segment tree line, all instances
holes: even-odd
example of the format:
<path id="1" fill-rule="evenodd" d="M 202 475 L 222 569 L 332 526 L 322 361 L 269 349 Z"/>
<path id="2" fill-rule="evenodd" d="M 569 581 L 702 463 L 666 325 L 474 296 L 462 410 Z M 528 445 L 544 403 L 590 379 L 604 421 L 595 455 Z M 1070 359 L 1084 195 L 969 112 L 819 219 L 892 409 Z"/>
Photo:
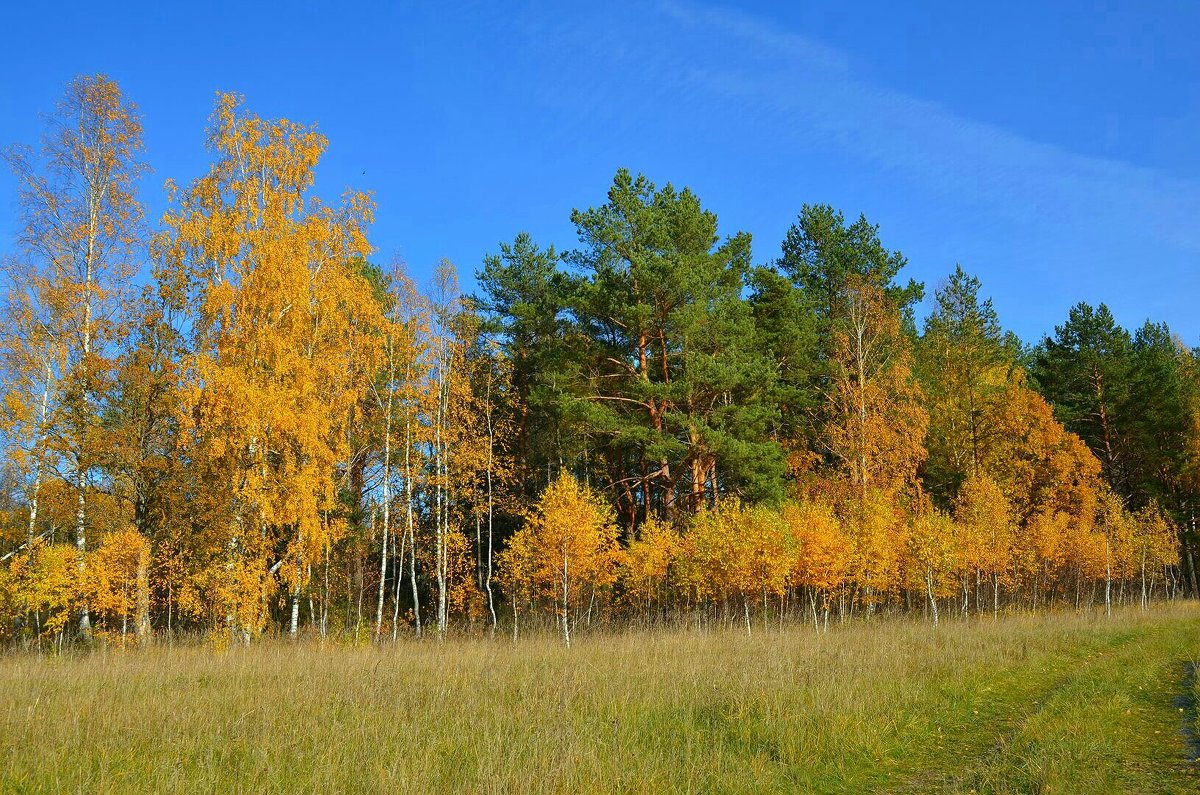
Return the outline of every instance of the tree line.
<path id="1" fill-rule="evenodd" d="M 6 151 L 20 188 L 19 240 L 6 268 L 0 527 L 0 634 L 16 643 L 100 636 L 123 643 L 185 631 L 241 644 L 267 632 L 385 638 L 554 623 L 568 643 L 577 626 L 602 623 L 725 622 L 746 628 L 792 619 L 826 630 L 830 622 L 886 612 L 973 615 L 1067 603 L 1078 607 L 1193 595 L 1200 372 L 1194 354 L 1163 323 L 1123 330 L 1105 306 L 1077 305 L 1054 334 L 1029 347 L 1003 328 L 979 281 L 959 267 L 935 290 L 929 316 L 915 317 L 925 286 L 901 277 L 906 258 L 882 244 L 877 226 L 824 205 L 804 205 L 774 258 L 756 265 L 748 232 L 725 233 L 693 192 L 618 170 L 603 202 L 571 213 L 579 247 L 563 253 L 521 234 L 480 263 L 476 295 L 462 295 L 454 265 L 444 260 L 423 288 L 398 264 L 379 266 L 368 239 L 373 200 L 352 190 L 328 204 L 312 188 L 326 139 L 309 126 L 254 116 L 236 95 L 218 95 L 208 130 L 208 172 L 184 187 L 167 182 L 168 210 L 152 225 L 137 197 L 146 167 L 139 112 L 108 77 L 91 75 L 71 82 L 37 146 Z"/>

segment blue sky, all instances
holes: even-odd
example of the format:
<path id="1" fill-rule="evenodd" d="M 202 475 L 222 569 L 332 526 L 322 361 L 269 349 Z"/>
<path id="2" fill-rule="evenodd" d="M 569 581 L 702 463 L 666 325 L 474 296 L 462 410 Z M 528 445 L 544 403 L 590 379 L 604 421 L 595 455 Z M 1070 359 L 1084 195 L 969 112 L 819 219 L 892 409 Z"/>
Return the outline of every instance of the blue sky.
<path id="1" fill-rule="evenodd" d="M 933 287 L 959 263 L 982 279 L 1006 326 L 1030 341 L 1051 330 L 1075 301 L 1107 302 L 1124 325 L 1164 319 L 1188 344 L 1200 344 L 1200 267 L 1200 48 L 1200 4 L 1180 2 L 1020 2 L 1003 3 L 701 3 L 481 4 L 169 4 L 21 3 L 7 7 L 0 59 L 0 143 L 34 143 L 39 133 L 38 114 L 51 108 L 73 75 L 101 71 L 115 78 L 143 112 L 151 174 L 142 192 L 153 217 L 162 213 L 164 179 L 186 183 L 205 169 L 204 130 L 216 90 L 240 91 L 254 113 L 314 123 L 331 139 L 317 191 L 331 200 L 347 187 L 372 191 L 379 205 L 372 237 L 382 261 L 402 256 L 419 278 L 447 256 L 469 277 L 485 254 L 524 229 L 545 245 L 574 246 L 569 210 L 600 203 L 618 166 L 693 188 L 729 234 L 740 229 L 753 233 L 756 261 L 770 261 L 803 202 L 826 202 L 879 224 L 885 244 L 909 256 L 908 274 Z M 16 210 L 14 182 L 0 174 L 0 252 L 11 251 Z"/>

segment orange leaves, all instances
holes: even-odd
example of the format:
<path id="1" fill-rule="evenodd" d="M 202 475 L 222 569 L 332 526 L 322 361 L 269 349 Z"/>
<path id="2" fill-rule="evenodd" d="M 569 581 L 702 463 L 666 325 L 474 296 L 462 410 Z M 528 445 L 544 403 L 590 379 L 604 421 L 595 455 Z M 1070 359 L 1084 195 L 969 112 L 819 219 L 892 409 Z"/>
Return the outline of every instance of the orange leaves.
<path id="1" fill-rule="evenodd" d="M 732 510 L 719 508 L 702 510 L 690 520 L 683 538 L 683 553 L 679 568 L 679 582 L 700 601 L 719 600 L 742 592 L 740 570 L 745 568 L 739 560 L 738 541 L 736 537 Z"/>
<path id="2" fill-rule="evenodd" d="M 669 593 L 670 576 L 681 552 L 681 540 L 679 534 L 665 523 L 652 519 L 642 526 L 638 537 L 630 541 L 623 558 L 619 580 L 622 587 L 625 600 L 634 607 L 648 613 L 652 606 L 663 601 Z"/>
<path id="3" fill-rule="evenodd" d="M 765 595 L 779 596 L 795 585 L 815 586 L 818 579 L 833 589 L 849 564 L 849 541 L 837 531 L 837 520 L 817 506 L 787 506 L 782 513 L 766 506 L 748 506 L 732 501 L 701 512 L 690 523 L 684 537 L 679 561 L 680 583 L 701 600 L 722 601 L 736 596 L 754 601 Z"/>
<path id="4" fill-rule="evenodd" d="M 97 549 L 89 554 L 82 580 L 81 589 L 100 631 L 124 635 L 135 631 L 139 598 L 146 599 L 148 586 L 147 580 L 150 558 L 149 542 L 134 530 L 129 528 L 104 535 Z"/>
<path id="5" fill-rule="evenodd" d="M 786 613 L 800 591 L 816 619 L 818 604 L 888 609 L 922 590 L 935 617 L 940 599 L 1005 598 L 1019 605 L 1086 592 L 1089 582 L 1140 579 L 1145 594 L 1159 575 L 1177 592 L 1176 531 L 1153 505 L 1134 513 L 1104 487 L 1097 457 L 1055 417 L 1055 410 L 1024 380 L 1019 343 L 1004 333 L 976 281 L 957 271 L 915 347 L 912 306 L 920 288 L 892 285 L 904 257 L 884 249 L 865 218 L 849 229 L 831 208 L 806 208 L 784 247 L 783 272 L 749 271 L 749 238 L 740 234 L 715 250 L 715 219 L 690 195 L 619 175 L 607 206 L 574 215 L 587 250 L 565 259 L 522 238 L 479 274 L 491 301 L 481 308 L 459 294 L 454 265 L 442 261 L 426 298 L 398 271 L 392 279 L 367 262 L 373 200 L 353 191 L 328 204 L 314 195 L 316 169 L 329 143 L 314 127 L 250 114 L 234 94 L 217 97 L 209 131 L 210 168 L 183 190 L 169 186 L 171 206 L 149 251 L 156 282 L 134 313 L 124 294 L 135 262 L 145 257 L 137 189 L 142 125 L 113 82 L 99 75 L 73 82 L 40 151 L 12 155 L 21 194 L 21 252 L 0 340 L 0 430 L 16 477 L 3 531 L 11 562 L 0 582 L 0 613 L 29 614 L 42 631 L 62 629 L 73 609 L 108 633 L 145 615 L 152 552 L 155 612 L 249 636 L 280 617 L 280 597 L 291 598 L 293 632 L 307 595 L 314 626 L 377 585 L 377 636 L 388 597 L 420 627 L 421 601 L 437 589 L 439 633 L 449 612 L 480 616 L 483 591 L 495 630 L 490 555 L 517 515 L 528 516 L 500 556 L 500 580 L 513 606 L 552 606 L 563 627 L 616 594 L 631 612 L 741 608 L 748 625 L 751 602 Z M 1168 414 L 1173 442 L 1137 461 L 1122 454 L 1123 490 L 1138 505 L 1156 494 L 1182 517 L 1191 492 L 1195 372 L 1185 364 Z M 779 499 L 785 466 L 800 501 L 778 507 L 737 502 L 734 495 Z M 563 474 L 530 507 L 527 482 L 555 463 Z M 631 538 L 623 550 L 604 494 L 616 498 Z M 1116 435 L 1159 436 L 1159 421 L 1149 416 Z M 74 530 L 75 548 L 32 540 Z M 595 492 L 565 473 L 573 469 L 599 478 Z M 1131 482 L 1139 466 L 1157 486 L 1149 492 Z M 682 220 L 696 235 L 655 228 Z"/>
<path id="6" fill-rule="evenodd" d="M 834 511 L 823 503 L 790 503 L 784 507 L 781 517 L 795 537 L 797 544 L 797 553 L 795 563 L 795 581 L 797 585 L 814 589 L 828 594 L 842 587 L 851 575 L 855 552 L 854 541 L 843 529 Z"/>
<path id="7" fill-rule="evenodd" d="M 534 602 L 538 597 L 541 587 L 535 575 L 537 567 L 536 559 L 538 553 L 534 545 L 535 539 L 527 527 L 519 530 L 510 537 L 503 551 L 496 555 L 496 581 L 505 592 L 515 613 L 520 607 Z"/>
<path id="8" fill-rule="evenodd" d="M 261 573 L 275 561 L 246 559 L 246 554 L 272 554 L 275 544 L 250 544 L 248 537 L 268 532 L 283 541 L 288 564 L 278 570 L 293 593 L 305 583 L 309 564 L 340 538 L 345 524 L 337 517 L 336 469 L 347 457 L 348 418 L 380 367 L 384 321 L 381 304 L 357 264 L 371 252 L 363 232 L 372 212 L 366 196 L 349 194 L 339 208 L 327 208 L 307 194 L 327 141 L 313 130 L 284 120 L 266 121 L 243 111 L 238 97 L 222 95 L 214 112 L 208 145 L 217 157 L 208 174 L 193 183 L 163 220 L 168 231 L 156 243 L 166 262 L 160 275 L 164 281 L 192 285 L 193 336 L 183 414 L 196 424 L 188 428 L 195 455 L 213 475 L 203 486 L 233 493 L 228 515 L 207 517 L 227 540 L 233 559 L 227 564 L 232 580 L 262 591 Z M 230 605 L 246 601 L 230 593 Z"/>
<path id="9" fill-rule="evenodd" d="M 948 575 L 957 567 L 960 548 L 956 535 L 956 528 L 951 518 L 940 511 L 927 510 L 911 522 L 907 538 L 907 552 L 911 566 L 910 576 L 924 577 L 924 584 L 934 596 L 946 596 L 953 592 L 953 586 Z"/>
<path id="10" fill-rule="evenodd" d="M 1014 383 L 1009 389 L 1002 403 L 996 436 L 982 467 L 1007 493 L 1017 516 L 1023 519 L 1037 512 L 1052 511 L 1067 511 L 1080 516 L 1090 514 L 1095 509 L 1100 470 L 1099 463 L 1079 437 L 1066 431 L 1054 418 L 1050 407 L 1041 396 L 1019 383 Z"/>
<path id="11" fill-rule="evenodd" d="M 5 344 L 4 365 L 12 380 L 6 386 L 5 405 L 20 409 L 11 432 L 16 443 L 28 452 L 27 492 L 30 496 L 29 535 L 36 530 L 39 497 L 47 469 L 72 480 L 77 506 L 73 522 L 76 547 L 82 555 L 86 548 L 89 482 L 104 451 L 100 405 L 113 362 L 114 349 L 123 339 L 128 287 L 142 254 L 143 213 L 136 196 L 138 181 L 147 168 L 141 163 L 142 129 L 135 107 L 124 98 L 116 84 L 103 75 L 75 78 L 47 124 L 38 158 L 29 150 L 14 150 L 7 158 L 17 175 L 22 216 L 18 234 L 23 254 L 10 304 L 13 338 Z M 87 633 L 87 604 L 82 606 L 81 629 Z"/>
<path id="12" fill-rule="evenodd" d="M 1143 569 L 1148 568 L 1152 571 L 1168 565 L 1172 565 L 1179 560 L 1179 540 L 1176 531 L 1156 504 L 1150 504 L 1138 511 L 1134 518 L 1137 528 L 1135 536 L 1135 556 L 1140 559 Z"/>
<path id="13" fill-rule="evenodd" d="M 566 589 L 568 604 L 576 605 L 585 584 L 594 588 L 604 588 L 613 584 L 621 557 L 611 508 L 587 486 L 581 484 L 569 473 L 565 472 L 547 488 L 530 518 L 528 525 L 539 553 L 541 579 Z"/>
<path id="14" fill-rule="evenodd" d="M 892 492 L 914 483 L 917 469 L 925 456 L 924 439 L 928 418 L 920 403 L 921 391 L 912 374 L 908 339 L 901 333 L 899 313 L 879 287 L 853 278 L 842 288 L 840 302 L 844 315 L 833 329 L 831 353 L 832 381 L 828 396 L 830 417 L 823 430 L 823 442 L 856 487 L 875 486 Z"/>
<path id="15" fill-rule="evenodd" d="M 989 576 L 1008 579 L 1013 551 L 1014 519 L 1009 501 L 995 481 L 983 476 L 970 478 L 961 487 L 955 509 L 955 519 L 959 526 L 960 564 L 964 577 L 976 572 Z"/>
<path id="16" fill-rule="evenodd" d="M 1058 576 L 1067 558 L 1071 526 L 1071 517 L 1061 512 L 1039 512 L 1029 519 L 1025 526 L 1019 543 L 1018 556 L 1024 574 L 1032 579 L 1041 576 L 1051 578 Z"/>
<path id="17" fill-rule="evenodd" d="M 555 605 L 560 618 L 578 610 L 586 597 L 603 592 L 615 582 L 623 554 L 618 544 L 612 509 L 597 495 L 567 472 L 563 472 L 545 491 L 522 529 L 515 533 L 506 551 L 501 557 L 502 581 Z"/>
<path id="18" fill-rule="evenodd" d="M 481 595 L 475 584 L 471 542 L 462 532 L 447 532 L 444 542 L 445 570 L 447 582 L 447 607 L 450 614 L 460 615 L 472 621 L 477 620 L 482 617 L 485 606 L 481 601 Z"/>
<path id="19" fill-rule="evenodd" d="M 860 500 L 851 500 L 843 507 L 845 528 L 854 542 L 855 554 L 854 564 L 855 580 L 865 601 L 871 603 L 882 601 L 899 588 L 902 558 L 906 531 L 904 514 L 888 494 L 878 489 L 868 489 Z"/>

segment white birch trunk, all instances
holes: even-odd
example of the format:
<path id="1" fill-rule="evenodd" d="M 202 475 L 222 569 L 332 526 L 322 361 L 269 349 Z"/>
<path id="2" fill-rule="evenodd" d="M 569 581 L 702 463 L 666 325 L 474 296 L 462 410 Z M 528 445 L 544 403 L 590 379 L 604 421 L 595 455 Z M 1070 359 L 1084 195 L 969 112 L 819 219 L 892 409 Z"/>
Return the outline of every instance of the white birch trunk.
<path id="1" fill-rule="evenodd" d="M 492 376 L 489 370 L 486 399 L 486 414 L 488 441 L 488 453 L 486 479 L 487 493 L 487 552 L 485 576 L 484 583 L 491 623 L 490 633 L 494 637 L 497 624 L 497 619 L 492 588 L 493 558 L 493 545 L 494 537 L 493 528 L 494 506 L 493 478 L 494 458 L 494 448 L 495 442 L 491 398 Z"/>
<path id="2" fill-rule="evenodd" d="M 382 627 L 388 559 L 390 526 L 391 484 L 390 456 L 391 452 L 391 436 L 394 383 L 394 351 L 392 338 L 389 334 L 387 343 L 388 349 L 388 378 L 386 403 L 382 484 L 382 545 L 380 561 L 380 572 L 375 627 L 375 634 L 378 639 L 382 631 Z"/>
<path id="3" fill-rule="evenodd" d="M 85 570 L 86 537 L 85 522 L 85 487 L 86 483 L 83 471 L 80 467 L 77 472 L 76 484 L 77 492 L 77 500 L 75 520 L 75 541 L 77 550 L 79 554 L 79 571 L 82 576 Z M 81 635 L 87 637 L 90 633 L 91 626 L 89 609 L 85 601 L 81 606 L 79 628 Z"/>
<path id="4" fill-rule="evenodd" d="M 100 203 L 107 181 L 96 174 L 96 180 L 89 179 L 89 222 L 86 243 L 83 282 L 83 319 L 81 331 L 81 355 L 80 366 L 84 389 L 81 399 L 87 404 L 90 380 L 88 374 L 92 344 L 92 295 L 99 222 Z M 81 575 L 85 572 L 86 532 L 86 506 L 85 501 L 86 471 L 83 428 L 77 428 L 76 475 L 77 502 L 75 521 L 75 531 L 76 545 L 80 555 L 79 570 Z M 90 634 L 91 625 L 89 609 L 85 601 L 81 607 L 79 626 L 80 634 L 86 637 Z"/>
<path id="5" fill-rule="evenodd" d="M 406 527 L 410 558 L 410 580 L 416 638 L 420 638 L 422 634 L 419 594 L 416 573 L 416 552 L 414 518 L 414 500 L 411 458 L 412 448 L 412 418 L 411 402 L 406 406 L 405 433 L 405 455 L 404 459 L 406 503 Z M 411 384 L 411 370 L 406 364 L 406 384 Z"/>
<path id="6" fill-rule="evenodd" d="M 1111 617 L 1111 587 L 1112 575 L 1111 558 L 1109 542 L 1106 537 L 1106 571 L 1105 594 L 1105 599 L 1106 615 Z"/>
<path id="7" fill-rule="evenodd" d="M 439 638 L 444 638 L 447 626 L 447 588 L 448 546 L 447 542 L 449 506 L 447 449 L 445 442 L 445 431 L 448 425 L 450 379 L 453 369 L 453 351 L 445 353 L 443 370 L 440 375 L 438 411 L 435 426 L 435 469 L 438 473 L 436 508 L 438 519 L 436 525 L 436 540 L 438 609 L 437 613 Z"/>
<path id="8" fill-rule="evenodd" d="M 564 544 L 563 557 L 562 580 L 562 626 L 566 648 L 570 649 L 569 606 L 569 578 L 568 555 Z"/>
<path id="9" fill-rule="evenodd" d="M 400 539 L 399 551 L 395 555 L 394 567 L 395 571 L 395 583 L 393 599 L 393 626 L 392 639 L 394 643 L 398 638 L 398 632 L 401 588 L 403 577 L 403 566 L 405 558 L 407 537 L 402 533 L 397 533 Z"/>
<path id="10" fill-rule="evenodd" d="M 291 600 L 291 607 L 289 625 L 289 635 L 293 638 L 298 637 L 298 630 L 300 606 L 300 588 L 297 586 L 293 588 Z"/>
<path id="11" fill-rule="evenodd" d="M 42 475 L 42 466 L 47 434 L 47 420 L 50 385 L 52 374 L 50 363 L 48 357 L 45 365 L 43 387 L 40 400 L 39 413 L 38 437 L 35 445 L 33 467 L 33 478 L 29 503 L 28 530 L 28 552 L 32 557 L 39 507 L 39 503 Z"/>
<path id="12" fill-rule="evenodd" d="M 934 595 L 933 586 L 933 572 L 931 567 L 927 567 L 926 578 L 927 593 L 931 610 L 932 622 L 935 627 L 939 625 L 939 615 L 937 601 Z"/>
<path id="13" fill-rule="evenodd" d="M 1147 586 L 1146 565 L 1146 554 L 1144 550 L 1143 552 L 1141 564 L 1141 584 L 1142 588 L 1141 599 L 1141 609 L 1146 610 L 1148 606 Z"/>

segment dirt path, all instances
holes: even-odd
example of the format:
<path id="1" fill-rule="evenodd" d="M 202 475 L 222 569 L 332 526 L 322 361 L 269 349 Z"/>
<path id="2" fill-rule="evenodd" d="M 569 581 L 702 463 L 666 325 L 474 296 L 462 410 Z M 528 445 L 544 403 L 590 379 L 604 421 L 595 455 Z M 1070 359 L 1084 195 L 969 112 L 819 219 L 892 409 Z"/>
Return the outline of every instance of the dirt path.
<path id="1" fill-rule="evenodd" d="M 964 772 L 991 767 L 1002 758 L 1032 719 L 1048 707 L 1057 696 L 1070 688 L 1093 661 L 1090 656 L 1076 660 L 1060 675 L 1052 679 L 1044 686 L 1028 694 L 1034 700 L 1015 705 L 1013 710 L 997 720 L 1004 727 L 992 744 L 983 751 L 963 756 L 955 771 L 935 770 L 923 771 L 898 786 L 885 791 L 893 795 L 907 795 L 913 793 L 926 793 L 951 789 L 960 781 Z M 1109 660 L 1135 640 L 1130 636 L 1104 647 L 1104 654 Z M 1194 683 L 1195 666 L 1191 670 Z M 1200 751 L 1200 738 L 1196 738 L 1198 745 Z"/>
<path id="2" fill-rule="evenodd" d="M 1037 698 L 1028 709 L 1013 711 L 999 720 L 1005 726 L 995 741 L 984 751 L 964 757 L 960 763 L 960 771 L 988 766 L 1002 757 L 1030 720 L 1040 712 L 1053 696 L 1067 688 L 1075 678 L 1077 671 L 1073 669 L 1054 680 L 1046 687 L 1036 692 Z M 898 786 L 886 791 L 891 795 L 904 795 L 941 791 L 955 782 L 961 773 L 936 770 L 925 770 Z"/>
<path id="3" fill-rule="evenodd" d="M 987 729 L 991 742 L 972 732 L 961 737 L 961 756 L 935 763 L 886 792 L 913 793 L 976 791 L 1023 791 L 1026 785 L 1036 788 L 1037 777 L 1022 778 L 1021 772 L 1045 765 L 1064 732 L 1073 733 L 1091 719 L 1110 721 L 1104 728 L 1114 737 L 1126 737 L 1123 751 L 1148 742 L 1159 748 L 1155 754 L 1133 754 L 1122 762 L 1141 767 L 1144 774 L 1154 767 L 1162 788 L 1137 791 L 1192 792 L 1200 766 L 1200 709 L 1196 689 L 1200 673 L 1200 664 L 1191 660 L 1180 667 L 1178 646 L 1172 649 L 1132 634 L 1063 662 L 1061 671 L 1047 671 L 1043 680 L 1001 702 Z M 1133 672 L 1142 671 L 1154 653 L 1160 654 L 1151 679 Z M 1177 741 L 1170 732 L 1170 713 L 1177 712 Z M 1092 780 L 1112 787 L 1114 780 L 1112 772 Z M 1076 746 L 1091 754 L 1104 745 Z M 1112 760 L 1095 760 L 1102 767 Z"/>

